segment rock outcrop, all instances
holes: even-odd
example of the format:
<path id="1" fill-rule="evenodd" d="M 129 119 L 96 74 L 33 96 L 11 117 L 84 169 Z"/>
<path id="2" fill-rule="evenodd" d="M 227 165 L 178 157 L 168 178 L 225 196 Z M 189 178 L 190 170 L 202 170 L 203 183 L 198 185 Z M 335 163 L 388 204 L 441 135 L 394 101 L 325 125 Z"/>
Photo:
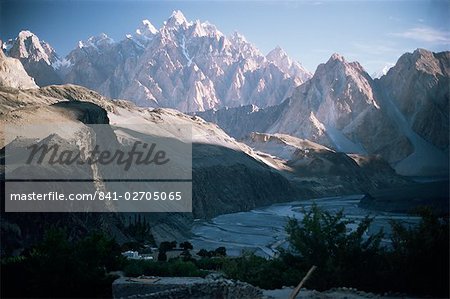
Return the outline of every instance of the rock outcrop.
<path id="1" fill-rule="evenodd" d="M 0 86 L 5 87 L 9 87 L 22 89 L 35 88 L 39 88 L 34 81 L 34 79 L 29 76 L 23 67 L 23 66 L 19 60 L 5 56 L 2 50 L 0 48 Z"/>

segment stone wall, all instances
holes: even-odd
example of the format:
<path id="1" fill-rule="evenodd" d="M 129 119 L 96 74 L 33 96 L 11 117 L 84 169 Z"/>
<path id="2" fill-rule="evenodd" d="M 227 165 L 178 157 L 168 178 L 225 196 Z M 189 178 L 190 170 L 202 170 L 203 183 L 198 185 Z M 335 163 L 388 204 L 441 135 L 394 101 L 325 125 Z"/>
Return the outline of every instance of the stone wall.
<path id="1" fill-rule="evenodd" d="M 197 299 L 218 298 L 228 299 L 241 298 L 250 298 L 255 299 L 262 298 L 263 294 L 261 290 L 249 284 L 238 281 L 223 279 L 209 279 L 186 277 L 161 277 L 156 281 L 150 279 L 147 281 L 124 277 L 117 280 L 113 283 L 113 298 L 140 299 L 151 299 L 156 298 L 160 299 L 171 298 L 193 298 Z"/>

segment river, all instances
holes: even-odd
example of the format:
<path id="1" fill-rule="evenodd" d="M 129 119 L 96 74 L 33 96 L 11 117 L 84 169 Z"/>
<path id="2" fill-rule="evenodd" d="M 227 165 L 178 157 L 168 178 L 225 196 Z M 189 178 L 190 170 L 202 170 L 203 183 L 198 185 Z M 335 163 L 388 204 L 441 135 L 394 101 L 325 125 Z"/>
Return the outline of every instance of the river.
<path id="1" fill-rule="evenodd" d="M 290 245 L 286 240 L 287 235 L 284 229 L 288 217 L 302 218 L 304 210 L 309 210 L 314 202 L 323 209 L 333 213 L 343 209 L 347 218 L 357 223 L 367 215 L 371 215 L 374 219 L 368 234 L 377 233 L 382 227 L 386 235 L 383 244 L 389 244 L 390 225 L 388 221 L 393 220 L 401 221 L 406 225 L 413 225 L 418 223 L 421 218 L 398 213 L 392 213 L 368 210 L 358 207 L 359 202 L 363 195 L 349 195 L 345 196 L 330 197 L 275 204 L 245 212 L 241 212 L 221 215 L 208 221 L 200 220 L 195 221 L 192 231 L 194 236 L 190 241 L 196 250 L 203 249 L 212 250 L 220 246 L 226 247 L 228 256 L 240 256 L 244 250 L 252 251 L 259 256 L 270 257 L 276 255 L 278 246 L 286 248 Z M 349 231 L 355 228 L 357 224 L 352 224 L 348 226 Z"/>

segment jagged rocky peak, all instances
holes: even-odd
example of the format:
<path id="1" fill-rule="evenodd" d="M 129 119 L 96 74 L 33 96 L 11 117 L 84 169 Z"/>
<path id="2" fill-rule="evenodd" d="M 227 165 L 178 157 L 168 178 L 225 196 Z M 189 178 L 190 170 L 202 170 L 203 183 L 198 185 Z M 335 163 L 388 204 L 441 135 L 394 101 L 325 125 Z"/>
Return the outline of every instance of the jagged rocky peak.
<path id="1" fill-rule="evenodd" d="M 432 144 L 442 150 L 448 150 L 449 107 L 450 65 L 450 51 L 435 53 L 422 49 L 418 49 L 411 53 L 407 53 L 401 56 L 395 66 L 390 69 L 390 71 L 377 82 L 388 100 L 393 102 L 401 112 L 407 123 L 419 136 Z"/>
<path id="2" fill-rule="evenodd" d="M 320 86 L 320 90 L 327 92 L 333 100 L 348 102 L 349 106 L 357 105 L 359 100 L 366 103 L 373 105 L 378 109 L 379 106 L 373 93 L 373 80 L 358 62 L 349 62 L 341 55 L 335 52 L 326 63 L 319 65 L 313 77 L 316 86 Z M 352 107 L 347 107 L 353 111 Z"/>
<path id="3" fill-rule="evenodd" d="M 173 11 L 170 17 L 165 23 L 165 27 L 168 28 L 176 28 L 180 26 L 182 26 L 186 27 L 190 25 L 192 25 L 192 23 L 188 22 L 183 13 L 179 10 L 174 10 L 176 11 Z"/>
<path id="4" fill-rule="evenodd" d="M 226 37 L 212 24 L 198 20 L 191 22 L 179 11 L 175 11 L 152 39 L 137 40 L 143 46 L 138 58 L 128 63 L 126 69 L 131 71 L 133 77 L 122 68 L 100 86 L 99 90 L 107 95 L 115 97 L 128 98 L 143 106 L 171 107 L 184 111 L 200 111 L 215 108 L 255 104 L 263 107 L 279 103 L 291 94 L 292 90 L 305 80 L 304 71 L 292 63 L 285 69 L 274 67 L 256 47 L 250 43 L 239 33 Z"/>
<path id="5" fill-rule="evenodd" d="M 224 34 L 218 30 L 216 26 L 212 24 L 207 21 L 205 22 L 201 22 L 200 20 L 196 20 L 191 27 L 192 29 L 192 35 L 200 37 L 205 36 L 213 36 L 219 38 L 224 37 Z M 226 42 L 229 44 L 229 41 Z"/>
<path id="6" fill-rule="evenodd" d="M 135 33 L 133 34 L 126 34 L 126 38 L 129 40 L 133 40 L 136 42 L 138 46 L 142 48 L 157 35 L 159 31 L 148 19 L 144 19 L 135 31 Z"/>
<path id="7" fill-rule="evenodd" d="M 36 79 L 38 85 L 43 86 L 51 84 L 72 83 L 87 87 L 113 98 L 127 98 L 142 106 L 165 107 L 175 108 L 184 111 L 199 111 L 227 106 L 232 107 L 254 104 L 263 107 L 276 105 L 291 95 L 294 88 L 310 78 L 310 74 L 284 53 L 277 61 L 270 61 L 252 44 L 237 32 L 227 37 L 213 25 L 207 22 L 187 20 L 181 11 L 174 11 L 162 27 L 158 29 L 145 19 L 133 34 L 127 34 L 123 40 L 115 42 L 105 34 L 94 36 L 82 41 L 62 60 L 46 62 L 47 68 L 25 57 L 21 60 L 27 72 Z M 22 33 L 23 38 L 31 38 L 43 54 L 52 51 L 50 46 L 38 41 L 34 35 Z"/>
<path id="8" fill-rule="evenodd" d="M 337 53 L 333 53 L 330 58 L 329 61 L 339 61 L 344 62 L 346 61 L 344 57 L 341 54 Z"/>
<path id="9" fill-rule="evenodd" d="M 287 55 L 285 51 L 278 45 L 273 49 L 273 50 L 268 53 L 266 57 L 269 59 L 274 58 L 272 59 L 283 58 L 287 57 Z"/>
<path id="10" fill-rule="evenodd" d="M 138 29 L 136 29 L 136 34 L 141 35 L 145 35 L 149 34 L 154 35 L 158 33 L 158 31 L 154 26 L 148 19 L 144 19 Z"/>
<path id="11" fill-rule="evenodd" d="M 283 110 L 283 115 L 270 127 L 269 132 L 275 132 L 284 133 L 311 140 L 338 150 L 353 153 L 365 153 L 366 151 L 358 135 L 353 133 L 361 128 L 363 118 L 373 110 L 378 110 L 380 106 L 373 90 L 373 82 L 370 77 L 358 63 L 349 62 L 341 55 L 335 52 L 325 64 L 319 65 L 313 77 L 308 81 L 298 87 L 293 96 L 289 101 L 289 107 Z"/>
<path id="12" fill-rule="evenodd" d="M 367 78 L 365 79 L 371 80 L 371 78 L 367 73 L 360 63 L 356 61 L 352 62 L 347 61 L 344 56 L 338 53 L 333 53 L 328 61 L 324 64 L 327 69 L 329 70 L 334 68 L 337 70 L 341 70 L 346 72 L 346 74 L 358 73 Z M 320 66 L 323 64 L 319 65 Z"/>
<path id="13" fill-rule="evenodd" d="M 23 30 L 18 35 L 16 39 L 8 41 L 4 46 L 7 56 L 14 58 L 19 59 L 29 76 L 33 77 L 39 86 L 44 86 L 52 84 L 61 84 L 61 79 L 55 70 L 66 62 L 60 59 L 53 48 L 47 43 L 41 40 L 33 33 L 27 30 Z"/>
<path id="14" fill-rule="evenodd" d="M 38 37 L 32 32 L 27 30 L 24 30 L 20 32 L 15 40 L 11 40 L 6 43 L 4 48 L 7 49 L 7 54 L 12 57 L 20 59 L 25 59 L 37 62 L 43 60 L 46 64 L 50 65 L 59 59 L 58 58 L 55 51 L 49 44 L 44 41 L 40 41 Z"/>
<path id="15" fill-rule="evenodd" d="M 245 36 L 240 33 L 236 31 L 235 31 L 231 34 L 230 38 L 232 41 L 239 42 L 247 43 L 247 41 L 245 37 Z"/>
<path id="16" fill-rule="evenodd" d="M 412 53 L 406 53 L 400 57 L 396 65 L 396 68 L 402 67 L 408 67 L 428 74 L 437 75 L 441 75 L 450 76 L 450 67 L 449 63 L 450 59 L 450 52 L 446 51 L 447 52 L 434 53 L 430 51 L 424 49 L 418 48 Z"/>
<path id="17" fill-rule="evenodd" d="M 292 77 L 297 77 L 300 79 L 297 83 L 298 86 L 312 77 L 312 74 L 308 71 L 297 61 L 293 61 L 283 49 L 279 46 L 276 47 L 265 56 L 269 61 L 273 63 L 278 67 L 284 72 L 288 74 Z"/>
<path id="18" fill-rule="evenodd" d="M 275 48 L 266 55 L 266 57 L 269 61 L 274 62 L 277 66 L 282 67 L 289 68 L 292 66 L 293 62 L 289 57 L 285 51 L 279 46 Z"/>
<path id="19" fill-rule="evenodd" d="M 337 53 L 333 53 L 330 57 L 326 63 L 321 63 L 317 68 L 316 72 L 314 76 L 316 77 L 324 75 L 321 73 L 323 72 L 327 72 L 328 74 L 331 70 L 335 75 L 337 72 L 345 72 L 348 67 L 349 69 L 350 65 L 345 58 L 341 55 Z"/>
<path id="20" fill-rule="evenodd" d="M 101 33 L 101 34 L 94 36 L 89 37 L 87 40 L 78 42 L 78 48 L 84 48 L 88 47 L 99 48 L 107 47 L 114 43 L 114 40 L 104 33 Z"/>

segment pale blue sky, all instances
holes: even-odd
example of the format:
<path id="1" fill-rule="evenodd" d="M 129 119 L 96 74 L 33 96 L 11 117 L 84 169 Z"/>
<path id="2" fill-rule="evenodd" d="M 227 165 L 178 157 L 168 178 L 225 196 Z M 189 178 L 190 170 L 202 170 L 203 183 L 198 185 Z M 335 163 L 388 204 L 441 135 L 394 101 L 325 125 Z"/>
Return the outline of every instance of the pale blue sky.
<path id="1" fill-rule="evenodd" d="M 134 32 L 142 19 L 149 19 L 158 29 L 171 14 L 173 10 L 180 9 L 189 21 L 198 19 L 215 24 L 224 34 L 231 34 L 234 30 L 241 33 L 265 54 L 278 45 L 282 47 L 290 56 L 299 61 L 310 71 L 314 71 L 319 63 L 326 62 L 333 52 L 337 52 L 343 55 L 349 60 L 357 60 L 371 73 L 380 69 L 386 64 L 395 62 L 401 54 L 419 47 L 435 51 L 450 50 L 450 1 L 432 1 L 426 0 L 404 1 L 249 1 L 132 1 L 102 0 L 90 1 L 48 0 L 44 1 L 34 0 L 0 0 L 0 38 L 5 39 L 15 37 L 21 29 L 31 30 L 41 38 L 47 41 L 63 56 L 76 46 L 78 41 L 103 32 L 117 40 L 123 39 L 125 34 Z"/>

